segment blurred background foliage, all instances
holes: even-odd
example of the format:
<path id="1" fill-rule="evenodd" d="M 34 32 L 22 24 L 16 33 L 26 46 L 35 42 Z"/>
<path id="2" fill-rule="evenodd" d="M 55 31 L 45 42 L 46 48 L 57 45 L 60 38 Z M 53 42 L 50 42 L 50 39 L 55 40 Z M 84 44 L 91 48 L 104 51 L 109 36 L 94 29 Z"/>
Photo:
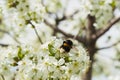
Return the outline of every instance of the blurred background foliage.
<path id="1" fill-rule="evenodd" d="M 108 27 L 109 27 L 109 29 L 105 31 L 105 33 L 96 40 L 95 47 L 99 50 L 95 51 L 93 69 L 93 80 L 98 80 L 98 78 L 101 80 L 118 80 L 120 79 L 119 75 L 120 75 L 120 27 L 120 1 L 118 0 L 34 0 L 36 1 L 28 0 L 0 0 L 0 44 L 3 45 L 13 45 L 24 44 L 28 44 L 32 45 L 37 48 L 40 44 L 39 43 L 40 39 L 37 39 L 40 37 L 43 43 L 50 39 L 51 36 L 56 36 L 59 38 L 74 38 L 84 46 L 88 45 L 88 43 L 84 43 L 79 39 L 81 38 L 85 39 L 88 33 L 89 35 L 89 32 L 90 28 L 88 28 L 91 24 L 93 29 L 88 37 L 92 36 L 91 33 L 98 34 Z M 36 32 L 37 29 L 37 34 Z"/>

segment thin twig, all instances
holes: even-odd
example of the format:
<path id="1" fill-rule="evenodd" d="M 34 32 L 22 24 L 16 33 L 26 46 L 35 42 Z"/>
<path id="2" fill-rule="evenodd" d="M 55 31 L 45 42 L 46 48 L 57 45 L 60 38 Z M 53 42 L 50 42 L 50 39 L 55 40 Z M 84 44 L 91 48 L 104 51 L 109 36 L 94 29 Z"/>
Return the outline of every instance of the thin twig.
<path id="1" fill-rule="evenodd" d="M 97 48 L 97 50 L 101 50 L 110 48 L 115 46 L 119 44 L 120 43 L 120 39 L 119 41 L 109 46 L 100 48 Z"/>
<path id="2" fill-rule="evenodd" d="M 30 21 L 29 22 L 32 26 L 39 40 L 42 45 L 43 43 L 37 31 L 37 29 L 36 29 L 34 24 Z"/>
<path id="3" fill-rule="evenodd" d="M 96 34 L 96 39 L 97 39 L 103 35 L 115 24 L 120 21 L 120 17 L 114 19 L 110 22 L 109 22 L 107 26 L 103 29 L 99 30 Z"/>
<path id="4" fill-rule="evenodd" d="M 77 10 L 70 16 L 68 17 L 71 18 L 80 11 L 78 10 Z"/>
<path id="5" fill-rule="evenodd" d="M 0 74 L 2 78 L 2 80 L 5 80 L 4 76 L 1 74 Z"/>
<path id="6" fill-rule="evenodd" d="M 10 34 L 7 35 L 11 36 L 19 45 L 20 43 L 15 37 Z"/>
<path id="7" fill-rule="evenodd" d="M 2 29 L 0 29 L 0 32 L 5 33 L 11 37 L 13 40 L 14 38 L 14 42 L 15 41 L 19 44 L 21 43 L 12 35 L 7 31 Z"/>
<path id="8" fill-rule="evenodd" d="M 76 10 L 73 14 L 67 17 L 68 16 L 63 15 L 63 17 L 59 19 L 57 16 L 55 20 L 56 21 L 56 25 L 59 25 L 60 22 L 67 19 L 72 18 L 74 18 L 72 17 L 80 11 L 78 10 Z"/>
<path id="9" fill-rule="evenodd" d="M 9 34 L 9 32 L 2 29 L 0 29 L 0 32 L 4 33 Z"/>
<path id="10" fill-rule="evenodd" d="M 5 47 L 9 46 L 9 44 L 6 44 L 0 43 L 0 46 Z"/>

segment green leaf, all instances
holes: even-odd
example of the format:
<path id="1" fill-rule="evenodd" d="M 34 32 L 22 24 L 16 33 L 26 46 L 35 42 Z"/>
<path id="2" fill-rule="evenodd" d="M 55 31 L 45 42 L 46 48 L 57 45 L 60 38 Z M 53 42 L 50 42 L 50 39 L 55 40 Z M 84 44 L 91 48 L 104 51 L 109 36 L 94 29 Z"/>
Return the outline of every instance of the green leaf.
<path id="1" fill-rule="evenodd" d="M 59 2 L 56 3 L 56 4 L 58 8 L 62 7 L 61 3 Z"/>
<path id="2" fill-rule="evenodd" d="M 13 57 L 13 60 L 17 62 L 19 61 L 18 57 Z"/>
<path id="3" fill-rule="evenodd" d="M 64 58 L 65 62 L 70 62 L 69 57 L 66 57 Z"/>
<path id="4" fill-rule="evenodd" d="M 12 2 L 14 1 L 10 1 L 9 3 L 8 1 L 8 7 L 10 8 L 14 7 L 15 8 L 18 6 L 19 2 L 18 1 Z"/>
<path id="5" fill-rule="evenodd" d="M 99 5 L 104 5 L 105 1 L 101 1 L 100 0 Z"/>
<path id="6" fill-rule="evenodd" d="M 22 55 L 22 49 L 19 45 L 18 50 L 18 59 L 21 59 L 19 60 L 23 59 L 24 55 L 23 53 Z"/>
<path id="7" fill-rule="evenodd" d="M 114 8 L 115 8 L 116 4 L 117 3 L 113 0 L 111 4 L 110 2 L 111 7 Z"/>
<path id="8" fill-rule="evenodd" d="M 51 56 L 55 56 L 55 50 L 53 45 L 52 44 L 48 44 L 48 49 L 50 53 L 49 55 Z"/>
<path id="9" fill-rule="evenodd" d="M 17 62 L 15 62 L 10 65 L 12 66 L 18 66 Z"/>

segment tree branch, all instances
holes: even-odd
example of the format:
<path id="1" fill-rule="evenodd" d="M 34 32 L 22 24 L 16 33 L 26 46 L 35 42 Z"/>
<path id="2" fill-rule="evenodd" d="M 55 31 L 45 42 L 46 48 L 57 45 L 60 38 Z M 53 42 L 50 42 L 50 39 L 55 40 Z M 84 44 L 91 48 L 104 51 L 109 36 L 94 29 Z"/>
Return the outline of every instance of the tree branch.
<path id="1" fill-rule="evenodd" d="M 62 34 L 67 37 L 72 38 L 74 38 L 74 35 L 67 33 L 58 28 L 54 27 L 55 26 L 51 24 L 45 20 L 44 19 L 45 24 L 46 24 L 55 31 L 56 31 Z M 82 43 L 85 43 L 85 41 L 82 37 L 78 36 L 76 36 L 75 39 Z"/>
<path id="2" fill-rule="evenodd" d="M 55 26 L 57 30 L 59 23 L 60 25 L 60 22 L 68 19 L 73 17 L 73 16 L 79 12 L 79 10 L 76 10 L 73 14 L 67 17 L 66 15 L 65 17 L 65 12 L 62 18 L 59 18 L 56 13 L 54 13 L 48 12 L 49 15 L 54 14 L 56 15 L 55 22 L 56 23 Z M 53 32 L 53 36 L 55 36 L 57 32 L 55 29 Z M 47 23 L 51 26 L 54 26 L 52 25 L 47 22 L 45 23 Z M 42 3 L 43 3 L 43 2 L 42 1 Z M 47 19 L 46 18 L 46 20 L 47 20 Z"/>
<path id="3" fill-rule="evenodd" d="M 4 33 L 9 34 L 9 32 L 2 29 L 0 29 L 0 32 Z"/>
<path id="4" fill-rule="evenodd" d="M 60 18 L 56 17 L 56 25 L 60 22 L 67 19 L 71 18 L 80 11 L 76 10 L 73 14 L 67 17 L 67 15 L 66 17 L 64 13 L 63 17 L 59 19 Z"/>
<path id="5" fill-rule="evenodd" d="M 10 46 L 8 44 L 4 44 L 0 43 L 0 46 L 5 47 Z"/>
<path id="6" fill-rule="evenodd" d="M 37 29 L 36 29 L 34 24 L 30 21 L 28 21 L 30 25 L 31 24 L 39 40 L 42 45 L 43 43 L 37 31 Z"/>
<path id="7" fill-rule="evenodd" d="M 94 38 L 93 37 L 94 33 L 95 35 L 96 30 L 93 24 L 97 21 L 96 20 L 95 16 L 93 16 L 89 14 L 88 13 L 87 20 L 86 33 L 86 38 L 87 42 L 89 42 L 93 41 Z"/>
<path id="8" fill-rule="evenodd" d="M 97 48 L 97 50 L 101 50 L 110 48 L 115 46 L 119 44 L 120 43 L 120 39 L 119 41 L 109 46 L 100 48 Z"/>
<path id="9" fill-rule="evenodd" d="M 114 19 L 110 22 L 109 22 L 107 26 L 103 29 L 99 30 L 96 34 L 96 39 L 97 39 L 103 35 L 115 24 L 120 21 L 120 17 Z"/>

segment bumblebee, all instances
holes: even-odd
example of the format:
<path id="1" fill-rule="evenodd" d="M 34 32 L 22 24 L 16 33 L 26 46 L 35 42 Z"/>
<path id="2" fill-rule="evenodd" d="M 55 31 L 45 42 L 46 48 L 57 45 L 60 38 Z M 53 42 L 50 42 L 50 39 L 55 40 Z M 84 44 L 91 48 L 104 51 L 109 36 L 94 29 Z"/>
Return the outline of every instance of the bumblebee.
<path id="1" fill-rule="evenodd" d="M 63 49 L 62 53 L 63 52 L 69 52 L 71 49 L 73 45 L 73 42 L 70 40 L 65 40 L 64 42 L 63 40 L 63 43 L 60 47 L 60 49 Z"/>

